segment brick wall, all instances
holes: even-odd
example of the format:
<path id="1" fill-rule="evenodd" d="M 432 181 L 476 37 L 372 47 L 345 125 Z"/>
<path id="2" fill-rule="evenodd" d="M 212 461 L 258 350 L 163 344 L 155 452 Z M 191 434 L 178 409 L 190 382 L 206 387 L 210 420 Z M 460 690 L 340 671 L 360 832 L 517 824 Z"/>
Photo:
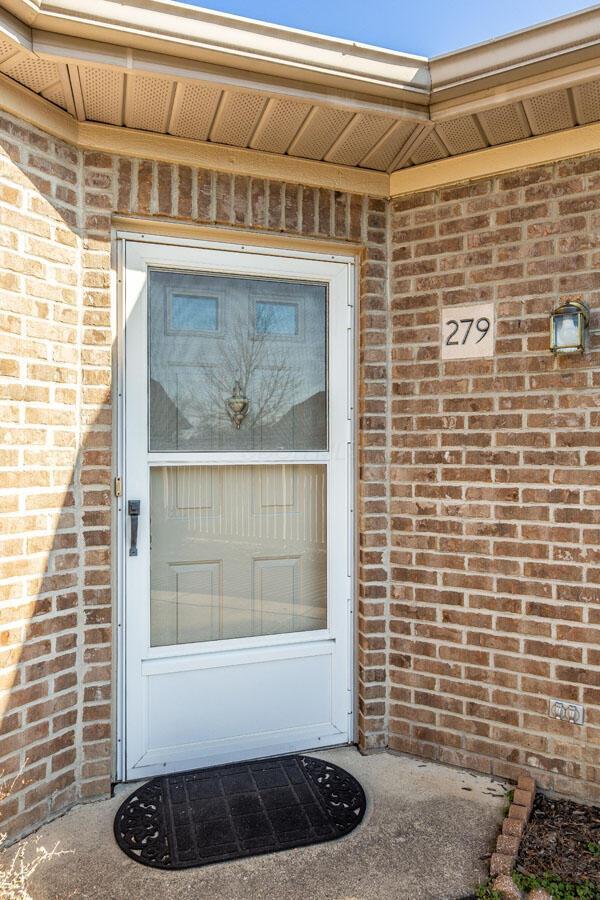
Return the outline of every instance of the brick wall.
<path id="1" fill-rule="evenodd" d="M 381 576 L 375 561 L 386 539 L 375 511 L 386 495 L 383 439 L 385 428 L 386 341 L 382 337 L 386 319 L 386 203 L 341 193 L 76 150 L 7 116 L 0 115 L 0 467 L 0 504 L 3 522 L 0 557 L 0 785 L 13 786 L 9 797 L 0 804 L 0 823 L 14 838 L 80 800 L 106 795 L 110 790 L 113 744 L 113 610 L 111 584 L 112 446 L 111 397 L 112 307 L 110 287 L 111 215 L 115 212 L 359 242 L 366 248 L 361 278 L 361 409 L 383 416 L 362 451 L 364 565 L 360 569 L 360 724 L 362 745 L 369 747 L 385 744 L 385 620 L 382 613 L 385 596 L 372 582 Z"/>
<path id="2" fill-rule="evenodd" d="M 391 353 L 390 486 L 389 744 L 391 748 L 510 777 L 527 766 L 545 787 L 600 800 L 600 271 L 600 156 L 596 155 L 396 200 L 391 205 Z M 497 320 L 496 356 L 491 360 L 440 361 L 439 324 L 441 307 L 483 300 L 494 301 Z M 548 315 L 560 300 L 583 299 L 593 309 L 591 350 L 582 357 L 554 358 L 548 351 Z M 547 716 L 550 697 L 585 703 L 586 726 L 565 725 Z"/>
<path id="3" fill-rule="evenodd" d="M 15 833 L 27 830 L 74 800 L 79 761 L 76 746 L 81 734 L 81 699 L 77 684 L 82 652 L 77 629 L 83 625 L 82 576 L 84 562 L 83 527 L 78 508 L 82 490 L 83 463 L 81 455 L 82 380 L 80 372 L 83 311 L 80 301 L 81 243 L 77 233 L 80 167 L 79 156 L 69 147 L 3 117 L 0 165 L 0 264 L 1 368 L 0 435 L 2 532 L 0 570 L 0 710 L 0 771 L 3 785 L 11 783 L 27 759 L 17 790 L 0 808 L 3 831 L 8 824 Z"/>
<path id="4" fill-rule="evenodd" d="M 112 482 L 110 227 L 113 213 L 354 241 L 365 247 L 360 276 L 358 690 L 360 741 L 364 750 L 388 747 L 507 776 L 528 765 L 545 785 L 569 793 L 600 797 L 600 486 L 599 482 L 600 358 L 597 349 L 581 358 L 554 359 L 547 351 L 548 314 L 560 298 L 580 296 L 594 308 L 592 346 L 598 347 L 600 196 L 600 157 L 576 160 L 391 202 L 147 161 L 76 150 L 6 116 L 0 116 L 0 391 L 0 504 L 3 522 L 0 561 L 0 772 L 6 785 L 21 771 L 10 797 L 0 804 L 0 819 L 15 837 L 79 800 L 105 795 L 110 789 L 113 741 L 111 541 Z M 440 362 L 439 319 L 441 306 L 487 299 L 497 303 L 497 354 L 493 360 Z M 549 696 L 585 703 L 586 727 L 563 726 L 546 716 Z"/>

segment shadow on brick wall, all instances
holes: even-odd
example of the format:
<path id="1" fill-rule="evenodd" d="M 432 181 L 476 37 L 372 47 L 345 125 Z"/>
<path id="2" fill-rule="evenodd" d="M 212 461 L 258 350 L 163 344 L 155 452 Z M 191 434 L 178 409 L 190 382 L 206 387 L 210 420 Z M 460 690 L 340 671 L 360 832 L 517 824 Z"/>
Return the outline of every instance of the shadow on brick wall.
<path id="1" fill-rule="evenodd" d="M 110 790 L 110 670 L 111 666 L 110 547 L 111 509 L 110 306 L 107 238 L 85 233 L 82 153 L 7 117 L 0 117 L 0 314 L 2 325 L 2 420 L 0 444 L 3 522 L 0 598 L 0 783 L 9 794 L 0 804 L 2 827 L 14 839 L 81 799 L 104 794 Z"/>

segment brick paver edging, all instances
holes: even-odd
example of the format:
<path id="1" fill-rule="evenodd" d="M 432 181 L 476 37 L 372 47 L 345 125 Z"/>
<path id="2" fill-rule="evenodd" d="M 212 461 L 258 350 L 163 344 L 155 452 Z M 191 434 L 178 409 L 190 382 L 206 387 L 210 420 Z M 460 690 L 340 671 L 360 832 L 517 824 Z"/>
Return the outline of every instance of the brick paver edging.
<path id="1" fill-rule="evenodd" d="M 524 896 L 512 879 L 511 874 L 515 865 L 523 835 L 532 810 L 536 792 L 536 785 L 534 779 L 527 775 L 520 775 L 518 780 L 510 806 L 502 825 L 502 830 L 497 839 L 496 848 L 490 859 L 490 874 L 494 879 L 492 887 L 506 900 L 521 900 Z M 528 893 L 527 900 L 551 900 L 550 896 L 544 889 L 536 888 Z"/>

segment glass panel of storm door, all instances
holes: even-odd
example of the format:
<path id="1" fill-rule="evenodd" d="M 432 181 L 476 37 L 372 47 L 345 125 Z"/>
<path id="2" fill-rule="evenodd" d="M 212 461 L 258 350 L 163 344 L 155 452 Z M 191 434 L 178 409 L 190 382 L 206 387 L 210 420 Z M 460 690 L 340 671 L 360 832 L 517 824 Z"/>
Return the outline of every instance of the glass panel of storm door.
<path id="1" fill-rule="evenodd" d="M 190 273 L 153 269 L 149 270 L 149 451 L 154 452 L 327 450 L 327 290 L 324 284 Z"/>
<path id="2" fill-rule="evenodd" d="M 284 465 L 162 466 L 150 469 L 151 589 L 151 645 L 159 646 L 325 629 L 327 622 L 326 465 L 288 464 Z"/>

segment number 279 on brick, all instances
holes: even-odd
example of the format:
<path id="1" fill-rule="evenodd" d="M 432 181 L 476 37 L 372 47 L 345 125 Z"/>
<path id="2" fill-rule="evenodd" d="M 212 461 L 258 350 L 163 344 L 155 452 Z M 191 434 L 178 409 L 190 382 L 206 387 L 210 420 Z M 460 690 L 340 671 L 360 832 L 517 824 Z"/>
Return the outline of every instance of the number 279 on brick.
<path id="1" fill-rule="evenodd" d="M 444 308 L 442 312 L 441 331 L 441 359 L 461 359 L 490 357 L 494 355 L 494 335 L 495 327 L 493 302 Z"/>

